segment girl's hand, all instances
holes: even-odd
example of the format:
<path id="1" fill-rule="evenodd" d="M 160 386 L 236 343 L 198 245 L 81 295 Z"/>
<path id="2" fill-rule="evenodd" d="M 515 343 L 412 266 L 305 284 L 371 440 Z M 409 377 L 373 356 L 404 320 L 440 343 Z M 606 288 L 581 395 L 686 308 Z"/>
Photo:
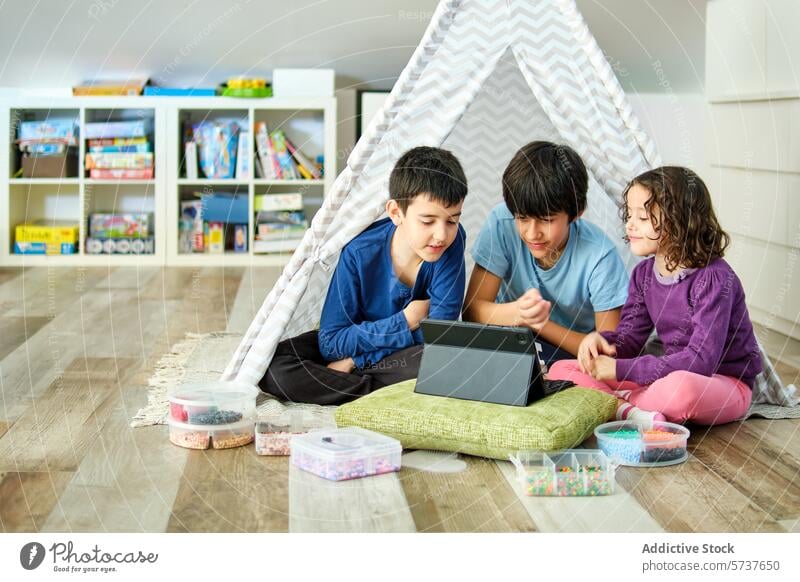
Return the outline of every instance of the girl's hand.
<path id="1" fill-rule="evenodd" d="M 523 325 L 531 328 L 535 331 L 539 332 L 549 319 L 551 306 L 551 302 L 544 300 L 537 289 L 530 289 L 521 297 L 516 301 L 517 307 L 517 320 Z"/>
<path id="2" fill-rule="evenodd" d="M 337 361 L 327 364 L 328 368 L 341 372 L 350 373 L 354 370 L 355 366 L 354 360 L 351 358 L 347 358 L 342 360 Z"/>
<path id="3" fill-rule="evenodd" d="M 599 332 L 592 332 L 583 339 L 579 347 L 577 358 L 582 372 L 591 375 L 593 374 L 594 362 L 600 355 L 616 356 L 616 347 L 608 342 Z"/>
<path id="4" fill-rule="evenodd" d="M 591 374 L 596 380 L 605 381 L 616 381 L 616 359 L 603 355 L 601 355 L 593 360 L 593 370 Z"/>

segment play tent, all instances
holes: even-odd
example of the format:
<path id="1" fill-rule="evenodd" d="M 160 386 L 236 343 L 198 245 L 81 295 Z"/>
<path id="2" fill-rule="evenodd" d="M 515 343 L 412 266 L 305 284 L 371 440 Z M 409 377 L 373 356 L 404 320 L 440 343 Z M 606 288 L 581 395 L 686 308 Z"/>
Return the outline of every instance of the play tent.
<path id="1" fill-rule="evenodd" d="M 582 156 L 590 176 L 588 219 L 601 226 L 618 245 L 630 268 L 636 262 L 623 243 L 617 201 L 628 179 L 661 163 L 653 143 L 641 128 L 611 68 L 572 0 L 441 0 L 423 38 L 380 111 L 354 149 L 294 255 L 262 305 L 222 377 L 256 384 L 263 376 L 279 340 L 316 327 L 332 271 L 343 246 L 383 214 L 388 194 L 388 178 L 395 161 L 412 146 L 441 146 L 455 153 L 465 169 L 469 190 L 461 219 L 471 244 L 491 208 L 502 200 L 500 185 L 503 169 L 519 147 L 532 140 L 548 140 L 569 144 Z M 769 372 L 760 384 L 765 400 L 787 405 L 792 395 L 784 390 L 765 357 Z"/>

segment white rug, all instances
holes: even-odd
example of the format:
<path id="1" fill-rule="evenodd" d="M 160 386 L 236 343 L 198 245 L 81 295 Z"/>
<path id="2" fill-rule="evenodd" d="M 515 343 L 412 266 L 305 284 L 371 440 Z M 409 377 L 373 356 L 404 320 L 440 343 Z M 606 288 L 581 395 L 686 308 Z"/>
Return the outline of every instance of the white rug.
<path id="1" fill-rule="evenodd" d="M 156 365 L 154 375 L 149 379 L 148 404 L 135 415 L 129 425 L 137 427 L 166 424 L 168 413 L 167 391 L 186 382 L 209 381 L 218 380 L 241 339 L 241 333 L 214 332 L 207 334 L 188 333 L 184 340 L 174 345 L 170 352 L 162 357 Z M 262 392 L 257 399 L 257 414 L 259 419 L 280 423 L 288 423 L 292 414 L 302 413 L 303 424 L 311 428 L 336 426 L 333 415 L 336 407 L 305 404 L 283 403 L 275 398 Z M 755 416 L 771 419 L 800 418 L 800 406 L 784 407 L 767 404 L 753 404 L 744 418 Z"/>

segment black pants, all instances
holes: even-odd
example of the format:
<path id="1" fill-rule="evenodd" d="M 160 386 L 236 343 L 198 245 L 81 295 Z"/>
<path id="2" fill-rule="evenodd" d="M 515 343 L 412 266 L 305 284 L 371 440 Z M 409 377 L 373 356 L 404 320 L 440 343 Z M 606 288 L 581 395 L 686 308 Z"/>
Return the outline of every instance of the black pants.
<path id="1" fill-rule="evenodd" d="M 311 331 L 279 343 L 272 361 L 259 385 L 262 390 L 283 400 L 328 405 L 336 405 L 346 403 L 382 387 L 417 377 L 422 353 L 422 346 L 413 346 L 394 353 L 368 368 L 362 369 L 357 368 L 348 374 L 330 369 L 320 353 L 318 345 L 318 331 Z"/>

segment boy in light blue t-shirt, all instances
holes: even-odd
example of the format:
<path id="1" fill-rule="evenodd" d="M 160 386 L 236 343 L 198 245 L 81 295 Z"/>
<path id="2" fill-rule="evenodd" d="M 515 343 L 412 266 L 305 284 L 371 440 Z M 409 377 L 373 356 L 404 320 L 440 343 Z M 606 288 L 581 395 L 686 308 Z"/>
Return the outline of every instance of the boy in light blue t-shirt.
<path id="1" fill-rule="evenodd" d="M 531 327 L 537 334 L 542 358 L 547 364 L 560 359 L 574 359 L 583 338 L 592 331 L 614 330 L 619 322 L 621 307 L 627 299 L 628 276 L 616 248 L 600 228 L 580 218 L 586 207 L 588 176 L 582 160 L 571 147 L 545 142 L 533 142 L 519 149 L 503 174 L 503 202 L 492 210 L 472 249 L 475 264 L 468 287 L 463 316 L 465 320 L 490 324 Z"/>

